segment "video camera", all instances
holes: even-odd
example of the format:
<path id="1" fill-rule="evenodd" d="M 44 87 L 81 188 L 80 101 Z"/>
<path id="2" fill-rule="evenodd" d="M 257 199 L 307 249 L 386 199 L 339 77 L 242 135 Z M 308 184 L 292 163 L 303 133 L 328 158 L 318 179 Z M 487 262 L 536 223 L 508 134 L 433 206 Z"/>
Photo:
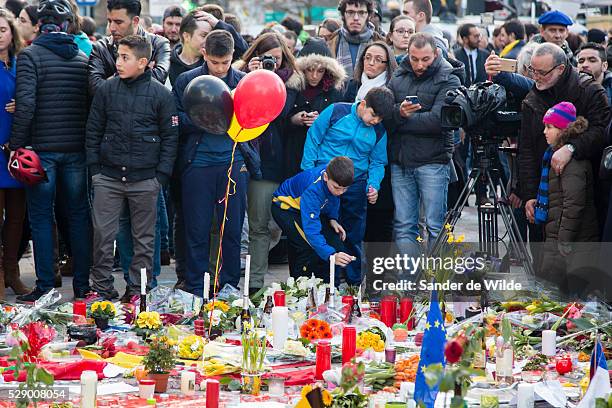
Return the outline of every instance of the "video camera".
<path id="1" fill-rule="evenodd" d="M 445 129 L 454 129 L 463 128 L 468 135 L 477 135 L 484 141 L 502 141 L 506 138 L 516 136 L 520 127 L 521 116 L 519 112 L 507 109 L 507 97 L 505 88 L 489 81 L 473 84 L 468 88 L 463 86 L 447 93 L 445 100 L 446 105 L 441 108 L 441 126 Z"/>

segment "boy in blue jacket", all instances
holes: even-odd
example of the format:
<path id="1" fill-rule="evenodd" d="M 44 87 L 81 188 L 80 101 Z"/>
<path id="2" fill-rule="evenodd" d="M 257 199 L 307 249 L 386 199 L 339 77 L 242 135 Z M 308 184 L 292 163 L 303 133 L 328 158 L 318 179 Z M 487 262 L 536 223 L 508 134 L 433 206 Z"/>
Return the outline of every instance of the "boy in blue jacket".
<path id="1" fill-rule="evenodd" d="M 304 171 L 282 183 L 273 195 L 272 216 L 289 240 L 289 258 L 290 276 L 294 277 L 315 275 L 328 281 L 328 262 L 331 255 L 335 255 L 335 264 L 344 267 L 354 260 L 354 257 L 342 251 L 344 241 L 346 237 L 346 232 L 339 222 L 340 196 L 345 193 L 353 182 L 354 174 L 353 162 L 347 157 L 335 157 L 327 164 Z"/>
<path id="2" fill-rule="evenodd" d="M 375 205 L 387 162 L 387 134 L 381 122 L 386 114 L 392 112 L 394 101 L 393 93 L 387 87 L 376 87 L 369 90 L 363 101 L 352 104 L 346 103 L 336 103 L 323 110 L 308 131 L 301 166 L 303 170 L 309 170 L 326 163 L 336 156 L 348 156 L 354 164 L 354 182 L 340 198 L 339 222 L 347 227 L 345 244 L 347 251 L 355 259 L 346 267 L 346 279 L 348 284 L 357 285 L 361 283 L 361 246 L 365 232 L 367 202 Z"/>

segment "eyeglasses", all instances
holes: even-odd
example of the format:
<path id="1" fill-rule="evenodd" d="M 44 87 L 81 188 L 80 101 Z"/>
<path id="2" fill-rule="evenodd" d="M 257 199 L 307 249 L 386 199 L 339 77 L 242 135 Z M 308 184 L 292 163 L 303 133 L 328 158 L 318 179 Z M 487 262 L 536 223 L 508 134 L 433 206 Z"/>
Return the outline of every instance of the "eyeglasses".
<path id="1" fill-rule="evenodd" d="M 345 15 L 349 18 L 353 18 L 356 16 L 357 16 L 361 19 L 365 18 L 369 15 L 368 11 L 364 10 L 357 10 L 359 11 L 351 10 L 347 10 L 349 11 L 345 11 Z"/>
<path id="2" fill-rule="evenodd" d="M 562 64 L 558 64 L 556 65 L 548 71 L 544 72 L 537 70 L 535 70 L 530 64 L 527 68 L 528 72 L 533 76 L 544 77 L 548 75 L 559 66 L 564 65 Z"/>
<path id="3" fill-rule="evenodd" d="M 374 62 L 377 64 L 387 63 L 388 62 L 387 60 L 383 60 L 382 57 L 378 56 L 373 56 L 369 54 L 366 54 L 364 57 L 364 61 L 368 62 L 369 63 L 373 61 Z"/>
<path id="4" fill-rule="evenodd" d="M 403 36 L 407 34 L 410 35 L 414 34 L 414 30 L 397 29 L 393 31 L 401 36 Z"/>

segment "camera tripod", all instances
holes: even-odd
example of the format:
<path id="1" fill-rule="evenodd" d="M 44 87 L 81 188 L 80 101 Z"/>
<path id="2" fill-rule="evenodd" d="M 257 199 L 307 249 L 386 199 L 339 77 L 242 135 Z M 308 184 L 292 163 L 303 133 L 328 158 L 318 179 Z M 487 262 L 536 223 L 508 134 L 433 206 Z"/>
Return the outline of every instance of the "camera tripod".
<path id="1" fill-rule="evenodd" d="M 514 254 L 530 276 L 534 276 L 534 271 L 531 259 L 519 230 L 504 185 L 500 182 L 501 192 L 500 198 L 494 193 L 493 202 L 481 203 L 477 202 L 478 210 L 479 244 L 479 250 L 493 257 L 499 257 L 498 215 L 501 215 L 511 244 L 510 250 L 507 255 Z M 443 225 L 449 224 L 453 231 L 470 196 L 478 184 L 485 192 L 487 186 L 496 192 L 496 188 L 491 175 L 498 170 L 494 168 L 494 157 L 501 151 L 514 153 L 516 149 L 499 147 L 497 142 L 487 141 L 483 142 L 481 138 L 472 138 L 473 155 L 475 164 L 463 189 L 460 194 L 454 207 L 448 212 Z M 447 243 L 445 234 L 440 233 L 434 243 L 431 250 L 431 255 L 437 255 Z"/>

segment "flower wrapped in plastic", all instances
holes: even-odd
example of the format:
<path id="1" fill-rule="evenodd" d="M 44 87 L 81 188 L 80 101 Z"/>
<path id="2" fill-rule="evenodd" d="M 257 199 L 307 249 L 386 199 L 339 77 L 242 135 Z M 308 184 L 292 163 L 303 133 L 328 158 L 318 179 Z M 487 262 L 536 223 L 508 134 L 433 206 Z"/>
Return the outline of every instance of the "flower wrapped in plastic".
<path id="1" fill-rule="evenodd" d="M 203 349 L 204 345 L 204 341 L 201 336 L 191 335 L 185 337 L 179 342 L 178 349 L 178 353 L 179 357 L 185 359 L 196 360 L 202 357 Z"/>

